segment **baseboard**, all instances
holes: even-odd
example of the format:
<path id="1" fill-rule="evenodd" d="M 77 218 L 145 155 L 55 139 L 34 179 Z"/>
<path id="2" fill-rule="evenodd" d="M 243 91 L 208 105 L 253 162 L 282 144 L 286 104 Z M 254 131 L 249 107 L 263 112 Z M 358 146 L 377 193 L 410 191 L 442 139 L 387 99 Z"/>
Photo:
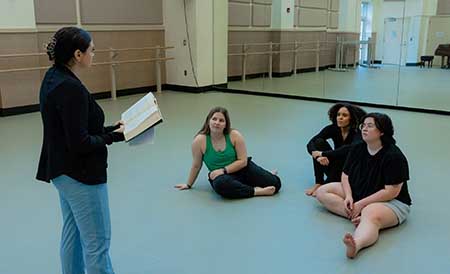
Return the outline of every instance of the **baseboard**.
<path id="1" fill-rule="evenodd" d="M 7 108 L 0 108 L 0 117 L 3 117 L 15 115 L 30 113 L 39 111 L 39 104 L 34 104 L 32 105 L 22 106 Z"/>
<path id="2" fill-rule="evenodd" d="M 272 77 L 280 78 L 285 77 L 292 76 L 293 74 L 293 72 L 291 71 L 287 72 L 274 72 L 272 73 Z"/>
<path id="3" fill-rule="evenodd" d="M 192 93 L 201 93 L 207 91 L 213 90 L 215 85 L 210 85 L 201 87 L 197 87 L 178 85 L 168 84 L 164 84 L 162 89 L 174 91 L 178 91 Z M 218 84 L 219 86 L 224 84 Z"/>
<path id="4" fill-rule="evenodd" d="M 415 63 L 407 63 L 404 65 L 408 67 L 409 66 L 420 66 L 421 63 L 419 62 Z"/>
<path id="5" fill-rule="evenodd" d="M 245 79 L 264 78 L 268 78 L 269 76 L 270 75 L 266 72 L 262 73 L 247 74 Z M 272 73 L 272 77 L 274 77 L 278 78 L 291 76 L 293 75 L 293 71 L 289 71 L 287 72 L 274 72 Z M 306 68 L 301 68 L 297 69 L 296 73 L 300 73 L 315 72 L 316 68 L 314 67 L 310 67 Z M 238 75 L 239 76 L 231 76 L 227 77 L 228 81 L 238 81 L 242 80 L 242 76 Z M 319 71 L 322 71 L 331 68 L 335 67 L 335 64 L 330 64 L 332 65 L 328 65 L 319 67 Z M 351 64 L 344 64 L 344 66 L 349 67 L 353 67 L 353 63 Z"/>

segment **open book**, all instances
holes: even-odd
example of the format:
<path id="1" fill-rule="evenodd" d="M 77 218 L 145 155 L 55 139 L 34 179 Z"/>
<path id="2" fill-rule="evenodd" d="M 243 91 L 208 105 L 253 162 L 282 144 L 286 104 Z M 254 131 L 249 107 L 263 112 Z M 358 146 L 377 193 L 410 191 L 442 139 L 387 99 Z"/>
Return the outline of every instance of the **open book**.
<path id="1" fill-rule="evenodd" d="M 125 128 L 124 132 L 125 140 L 127 142 L 131 140 L 162 121 L 162 116 L 157 103 L 156 99 L 150 91 L 147 95 L 146 95 L 133 105 L 121 115 L 121 120 L 124 121 Z"/>

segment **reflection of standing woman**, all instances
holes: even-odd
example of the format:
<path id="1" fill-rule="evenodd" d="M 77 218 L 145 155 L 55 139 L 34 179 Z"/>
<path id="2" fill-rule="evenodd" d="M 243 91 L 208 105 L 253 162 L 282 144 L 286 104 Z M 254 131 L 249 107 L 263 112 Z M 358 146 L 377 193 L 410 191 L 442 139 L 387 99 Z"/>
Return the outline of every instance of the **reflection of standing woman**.
<path id="1" fill-rule="evenodd" d="M 320 187 L 317 191 L 317 198 L 329 211 L 349 219 L 353 222 L 356 228 L 353 234 L 349 233 L 345 234 L 343 241 L 347 248 L 347 257 L 354 258 L 360 250 L 375 243 L 379 236 L 379 230 L 401 224 L 406 220 L 410 210 L 411 200 L 408 189 L 409 171 L 407 159 L 396 145 L 393 136 L 394 130 L 391 119 L 387 115 L 379 113 L 371 113 L 366 115 L 361 126 L 363 142 L 352 147 L 350 151 L 343 170 L 341 182 L 331 183 Z"/>
<path id="2" fill-rule="evenodd" d="M 208 175 L 211 185 L 218 194 L 226 198 L 249 198 L 254 196 L 273 195 L 278 192 L 281 187 L 281 181 L 275 172 L 271 173 L 255 164 L 247 154 L 246 147 L 243 136 L 236 130 L 231 128 L 231 124 L 228 112 L 225 108 L 217 107 L 211 110 L 206 118 L 202 128 L 194 139 L 192 146 L 193 161 L 187 184 L 178 184 L 175 187 L 181 190 L 186 189 L 190 189 L 194 183 L 202 166 L 202 160 L 206 164 L 210 172 Z"/>
<path id="3" fill-rule="evenodd" d="M 40 95 L 40 108 L 43 124 L 43 131 L 44 137 L 37 176 L 38 180 L 52 182 L 59 194 L 63 220 L 63 225 L 60 254 L 63 274 L 86 273 L 93 274 L 101 273 L 113 274 L 109 251 L 111 234 L 108 198 L 106 183 L 107 151 L 106 145 L 123 140 L 123 125 L 119 122 L 110 127 L 104 127 L 104 113 L 77 76 L 81 69 L 91 66 L 93 56 L 94 46 L 90 34 L 81 29 L 73 27 L 66 27 L 57 31 L 47 47 L 47 52 L 50 59 L 54 64 L 47 72 L 41 86 Z"/>
<path id="4" fill-rule="evenodd" d="M 312 155 L 315 179 L 315 185 L 305 191 L 305 194 L 315 196 L 315 192 L 321 185 L 326 183 L 340 181 L 342 169 L 348 153 L 351 144 L 361 141 L 361 138 L 358 126 L 360 119 L 365 113 L 361 108 L 347 103 L 337 103 L 330 108 L 328 112 L 329 119 L 333 123 L 324 128 L 308 142 L 307 147 L 308 152 Z M 327 141 L 330 138 L 334 144 L 333 150 Z M 324 175 L 328 176 L 324 181 Z"/>

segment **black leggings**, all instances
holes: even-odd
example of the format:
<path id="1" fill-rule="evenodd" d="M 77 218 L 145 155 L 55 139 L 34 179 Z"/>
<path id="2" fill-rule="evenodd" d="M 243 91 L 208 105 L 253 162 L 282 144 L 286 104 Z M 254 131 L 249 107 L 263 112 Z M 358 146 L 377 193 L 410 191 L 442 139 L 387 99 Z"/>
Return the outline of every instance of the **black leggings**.
<path id="1" fill-rule="evenodd" d="M 237 172 L 230 174 L 225 174 L 218 176 L 213 180 L 209 179 L 212 187 L 218 194 L 225 198 L 233 199 L 244 198 L 249 198 L 254 196 L 254 187 L 262 187 L 275 186 L 277 193 L 281 187 L 281 181 L 279 177 L 260 167 L 251 161 L 251 157 L 248 157 L 247 166 Z"/>
<path id="2" fill-rule="evenodd" d="M 323 184 L 331 182 L 340 182 L 343 168 L 346 159 L 337 159 L 329 160 L 329 165 L 325 166 L 321 165 L 317 160 L 313 159 L 313 163 L 315 179 L 315 182 L 319 184 Z M 330 144 L 326 141 L 322 139 L 315 140 L 315 147 L 320 151 L 325 151 L 332 150 Z M 328 176 L 324 181 L 324 175 Z"/>

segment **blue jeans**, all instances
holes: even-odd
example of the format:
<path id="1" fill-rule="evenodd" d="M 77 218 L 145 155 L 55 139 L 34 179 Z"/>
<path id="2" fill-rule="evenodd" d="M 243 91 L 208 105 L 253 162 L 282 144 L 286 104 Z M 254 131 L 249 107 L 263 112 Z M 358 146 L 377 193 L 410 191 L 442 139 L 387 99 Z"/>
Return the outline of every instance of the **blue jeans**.
<path id="1" fill-rule="evenodd" d="M 90 185 L 84 184 L 65 175 L 62 175 L 53 179 L 52 182 L 59 194 L 63 220 L 63 225 L 60 249 L 60 254 L 63 274 L 84 274 L 85 272 L 89 274 L 114 274 L 112 267 L 109 252 L 111 233 L 107 186 L 106 184 Z"/>

